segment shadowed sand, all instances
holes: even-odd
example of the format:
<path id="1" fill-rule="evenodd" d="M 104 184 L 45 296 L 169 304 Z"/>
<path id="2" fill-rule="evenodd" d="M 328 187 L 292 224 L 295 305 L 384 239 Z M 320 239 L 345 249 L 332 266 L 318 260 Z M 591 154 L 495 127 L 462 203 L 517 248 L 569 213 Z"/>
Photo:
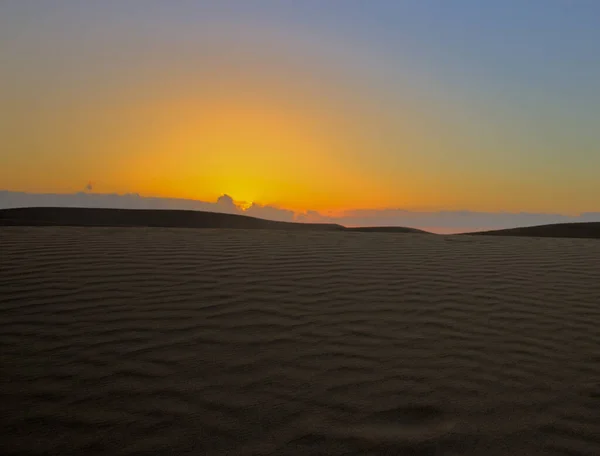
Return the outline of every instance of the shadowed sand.
<path id="1" fill-rule="evenodd" d="M 543 239 L 308 231 L 139 228 L 0 227 L 0 396 L 0 454 L 62 454 L 345 455 L 349 454 L 440 455 L 599 455 L 600 443 L 600 242 L 577 239 Z"/>

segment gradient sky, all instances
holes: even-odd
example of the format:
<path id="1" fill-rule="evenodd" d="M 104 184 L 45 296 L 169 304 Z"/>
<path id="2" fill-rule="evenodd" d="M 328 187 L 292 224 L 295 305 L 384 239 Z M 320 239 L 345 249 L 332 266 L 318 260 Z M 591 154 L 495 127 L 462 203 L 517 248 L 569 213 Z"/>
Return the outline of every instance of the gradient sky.
<path id="1" fill-rule="evenodd" d="M 97 191 L 212 200 L 225 193 L 239 200 L 301 210 L 383 209 L 557 212 L 567 214 L 600 210 L 600 3 L 596 0 L 412 0 L 134 1 L 2 0 L 0 12 L 0 189 L 33 192 L 77 192 L 92 181 Z"/>

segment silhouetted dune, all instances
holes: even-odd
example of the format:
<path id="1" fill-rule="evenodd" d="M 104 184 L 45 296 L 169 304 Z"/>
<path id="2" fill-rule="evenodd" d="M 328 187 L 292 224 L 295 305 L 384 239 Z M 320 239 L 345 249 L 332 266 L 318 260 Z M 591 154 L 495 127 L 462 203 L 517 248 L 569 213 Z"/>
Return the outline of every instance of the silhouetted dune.
<path id="1" fill-rule="evenodd" d="M 344 230 L 344 226 L 333 224 L 318 224 L 271 221 L 243 215 L 185 210 L 112 209 L 96 208 L 38 207 L 0 210 L 0 226 L 76 226 L 147 227 L 215 228 L 256 229 L 315 230 Z"/>
<path id="2" fill-rule="evenodd" d="M 584 222 L 580 223 L 567 223 L 543 225 L 536 226 L 505 229 L 488 231 L 465 233 L 460 234 L 480 235 L 515 236 L 546 237 L 569 238 L 600 238 L 600 222 Z"/>
<path id="3" fill-rule="evenodd" d="M 57 207 L 27 207 L 27 208 L 0 209 L 0 226 L 94 226 L 117 227 L 214 228 L 245 229 L 306 230 L 341 231 L 379 233 L 414 233 L 433 234 L 416 228 L 389 226 L 345 227 L 338 224 L 316 223 L 305 223 L 274 221 L 243 215 L 190 210 L 128 209 Z M 600 238 L 600 222 L 583 222 L 581 223 L 564 223 L 475 232 L 459 233 L 463 235 L 480 235 L 579 238 Z"/>
<path id="4" fill-rule="evenodd" d="M 414 228 L 398 227 L 370 227 L 348 228 L 338 224 L 314 223 L 303 223 L 272 221 L 244 215 L 187 210 L 82 208 L 62 207 L 29 207 L 6 209 L 0 210 L 0 226 L 95 226 L 118 227 L 169 227 L 192 228 L 272 229 L 297 230 L 355 231 L 370 232 L 408 233 L 427 233 Z"/>
<path id="5" fill-rule="evenodd" d="M 426 231 L 414 228 L 405 227 L 387 226 L 377 227 L 361 227 L 345 228 L 350 231 L 367 232 L 395 233 L 418 233 L 433 234 Z"/>

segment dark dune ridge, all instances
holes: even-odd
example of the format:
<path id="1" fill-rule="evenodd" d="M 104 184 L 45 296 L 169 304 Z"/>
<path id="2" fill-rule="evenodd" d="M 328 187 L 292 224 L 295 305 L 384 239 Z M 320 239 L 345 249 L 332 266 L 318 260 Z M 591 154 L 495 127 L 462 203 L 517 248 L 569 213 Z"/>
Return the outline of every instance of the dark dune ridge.
<path id="1" fill-rule="evenodd" d="M 337 224 L 287 222 L 267 220 L 244 215 L 187 210 L 131 209 L 52 207 L 28 207 L 25 208 L 0 209 L 0 226 L 47 226 L 148 227 L 179 228 L 218 228 L 241 229 L 309 230 L 369 232 L 373 233 L 415 233 L 434 234 L 417 228 L 386 226 L 347 227 Z M 600 238 L 600 222 L 580 222 L 543 225 L 528 227 L 461 233 L 458 235 L 544 237 L 569 238 Z"/>
<path id="2" fill-rule="evenodd" d="M 496 230 L 467 233 L 460 234 L 477 235 L 506 236 L 546 237 L 565 238 L 600 238 L 600 222 L 581 222 L 577 223 L 566 223 L 542 225 L 535 226 Z"/>
<path id="3" fill-rule="evenodd" d="M 31 207 L 0 210 L 0 225 L 9 226 L 95 226 L 118 227 L 212 228 L 249 229 L 274 229 L 297 230 L 301 229 L 320 230 L 343 230 L 344 226 L 333 224 L 306 224 L 266 220 L 243 215 L 187 210 L 128 209 L 94 208 L 49 207 Z"/>
<path id="4" fill-rule="evenodd" d="M 346 228 L 346 230 L 351 231 L 359 232 L 382 233 L 412 233 L 433 234 L 426 231 L 414 228 L 403 227 L 391 226 L 383 226 L 379 227 L 375 226 L 376 227 L 358 227 Z"/>
<path id="5" fill-rule="evenodd" d="M 89 455 L 357 455 L 459 456 L 567 455 L 598 456 L 600 451 L 600 242 L 582 239 L 537 239 L 501 237 L 355 233 L 346 231 L 295 231 L 273 230 L 0 226 L 0 455 L 84 454 Z"/>
<path id="6" fill-rule="evenodd" d="M 425 231 L 411 228 L 397 227 L 348 228 L 337 224 L 302 223 L 273 221 L 242 215 L 186 210 L 158 210 L 90 208 L 48 207 L 32 207 L 30 208 L 17 208 L 0 210 L 0 226 L 95 226 L 118 227 L 163 227 L 196 228 L 264 229 L 303 230 L 328 230 L 339 231 L 343 230 L 358 231 L 406 232 L 416 233 Z"/>

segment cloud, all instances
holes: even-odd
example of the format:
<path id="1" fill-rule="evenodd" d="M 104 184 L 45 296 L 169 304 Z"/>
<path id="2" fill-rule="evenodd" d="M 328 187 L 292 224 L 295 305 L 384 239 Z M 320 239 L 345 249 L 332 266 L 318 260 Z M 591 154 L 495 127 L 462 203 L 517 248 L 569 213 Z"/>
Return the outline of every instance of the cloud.
<path id="1" fill-rule="evenodd" d="M 106 194 L 81 192 L 69 194 L 41 194 L 21 192 L 0 191 L 0 208 L 29 207 L 81 207 L 104 208 L 143 209 L 177 209 L 211 211 L 219 211 L 217 204 L 195 200 L 168 198 L 143 197 L 136 193 L 120 194 Z"/>
<path id="2" fill-rule="evenodd" d="M 600 213 L 587 213 L 576 216 L 571 216 L 559 214 L 535 213 L 482 212 L 466 211 L 448 211 L 426 212 L 408 211 L 400 209 L 385 209 L 383 210 L 360 210 L 348 211 L 335 219 L 347 226 L 403 226 L 447 232 L 473 231 L 480 230 L 509 228 L 520 226 L 528 226 L 558 223 L 593 221 L 600 221 Z"/>
<path id="3" fill-rule="evenodd" d="M 82 192 L 71 194 L 40 194 L 6 191 L 0 191 L 0 208 L 47 206 L 113 208 L 138 209 L 171 209 L 194 210 L 241 214 L 277 221 L 294 221 L 308 223 L 337 223 L 348 227 L 365 226 L 400 226 L 418 228 L 441 233 L 446 233 L 508 228 L 520 226 L 529 226 L 555 223 L 600 221 L 600 212 L 588 212 L 573 216 L 559 214 L 455 211 L 418 212 L 399 209 L 385 209 L 381 210 L 361 209 L 347 211 L 333 216 L 310 210 L 303 212 L 295 212 L 284 208 L 254 203 L 245 211 L 228 195 L 222 195 L 214 202 L 187 199 L 144 197 L 136 193 L 122 194 L 106 194 Z"/>
<path id="4" fill-rule="evenodd" d="M 482 212 L 466 211 L 437 211 L 429 212 L 411 211 L 400 209 L 385 209 L 379 210 L 359 209 L 344 212 L 335 216 L 328 216 L 315 211 L 308 211 L 297 214 L 295 220 L 299 222 L 310 223 L 337 223 L 348 227 L 371 226 L 399 226 L 416 228 L 439 233 L 452 233 L 539 225 L 556 223 L 587 222 L 600 221 L 600 212 L 589 212 L 574 216 L 558 214 L 536 213 Z"/>
<path id="5" fill-rule="evenodd" d="M 252 203 L 250 207 L 244 211 L 245 214 L 250 216 L 272 220 L 290 222 L 295 220 L 295 212 L 290 210 L 284 209 L 279 208 L 274 206 L 264 205 L 264 206 L 256 203 Z"/>
<path id="6" fill-rule="evenodd" d="M 301 213 L 296 214 L 295 221 L 303 223 L 329 223 L 335 220 L 337 220 L 323 215 L 316 211 L 308 210 L 307 212 Z M 337 223 L 337 221 L 334 222 Z"/>
<path id="7" fill-rule="evenodd" d="M 232 197 L 228 195 L 224 194 L 217 199 L 216 205 L 220 212 L 238 214 L 236 213 L 240 213 L 240 209 L 235 203 Z"/>

